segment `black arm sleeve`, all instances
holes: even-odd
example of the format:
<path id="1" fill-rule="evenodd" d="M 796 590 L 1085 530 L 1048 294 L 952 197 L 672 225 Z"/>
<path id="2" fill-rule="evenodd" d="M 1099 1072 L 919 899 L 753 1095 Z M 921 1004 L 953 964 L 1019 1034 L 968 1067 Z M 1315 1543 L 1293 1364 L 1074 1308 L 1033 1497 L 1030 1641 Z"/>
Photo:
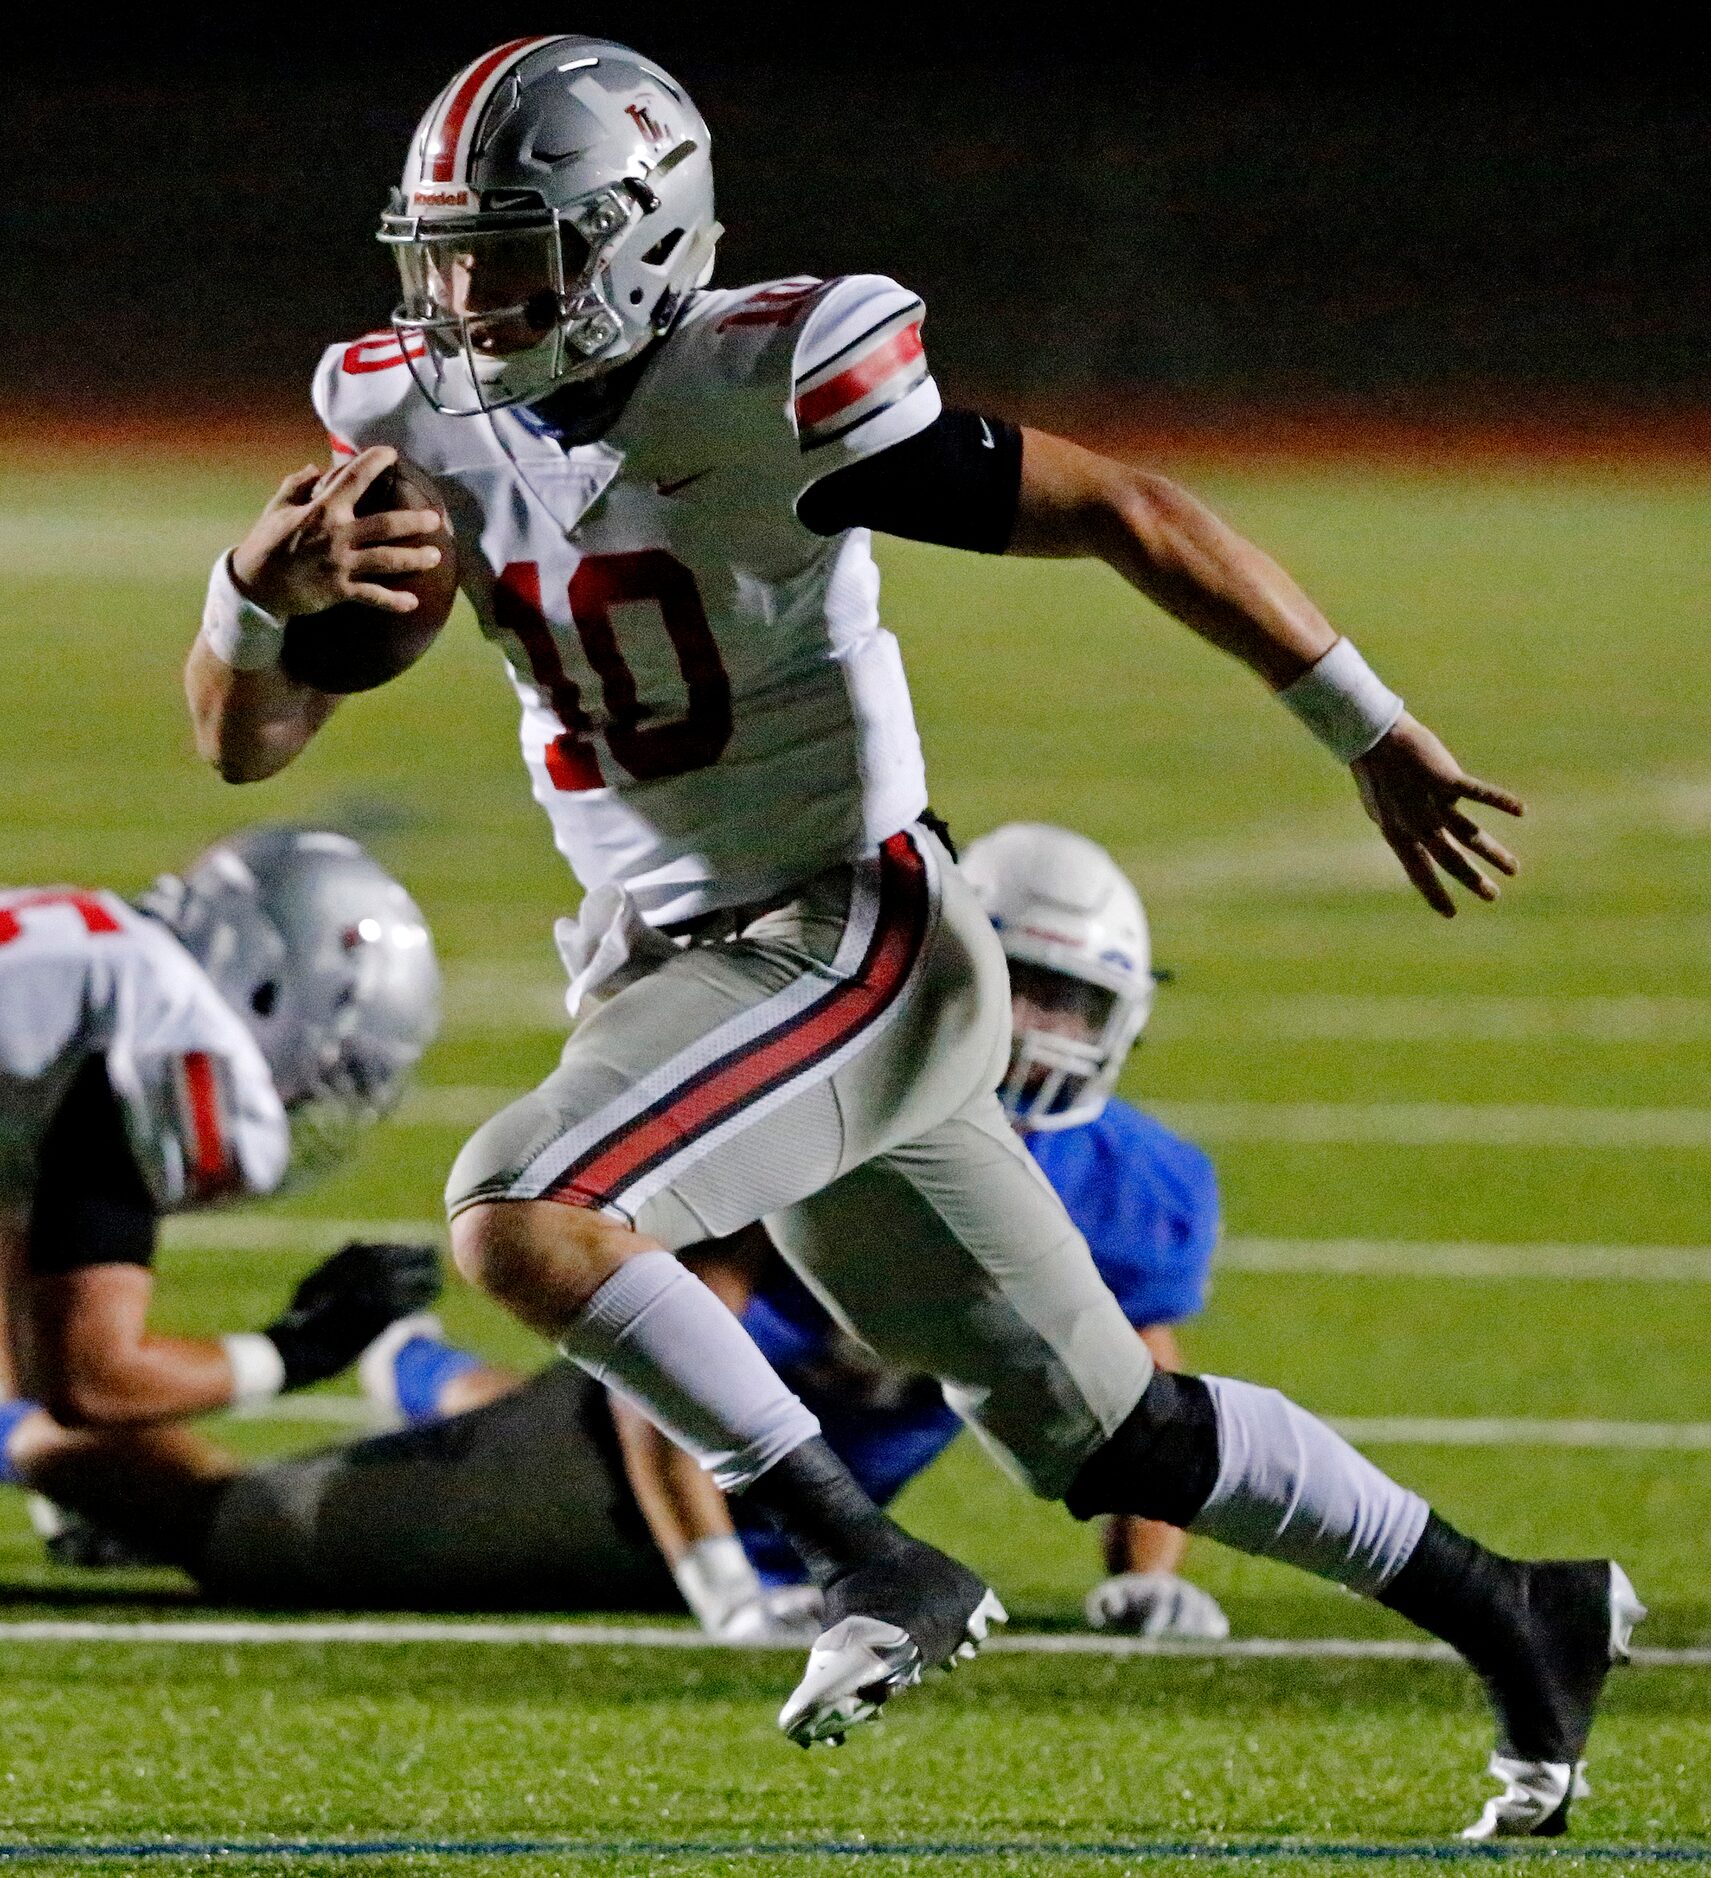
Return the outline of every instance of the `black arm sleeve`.
<path id="1" fill-rule="evenodd" d="M 1005 420 L 949 407 L 927 428 L 875 455 L 831 473 L 805 491 L 796 504 L 798 517 L 809 530 L 826 537 L 857 526 L 934 544 L 995 554 L 1006 552 L 1013 532 L 1020 493 L 1022 448 L 1021 429 Z"/>
<path id="2" fill-rule="evenodd" d="M 122 1263 L 149 1266 L 153 1261 L 157 1222 L 154 1204 L 132 1154 L 119 1104 L 111 1088 L 103 1057 L 95 1056 L 85 1061 L 48 1129 L 40 1151 L 29 1229 L 29 1266 L 37 1274 L 61 1274 L 92 1265 Z"/>

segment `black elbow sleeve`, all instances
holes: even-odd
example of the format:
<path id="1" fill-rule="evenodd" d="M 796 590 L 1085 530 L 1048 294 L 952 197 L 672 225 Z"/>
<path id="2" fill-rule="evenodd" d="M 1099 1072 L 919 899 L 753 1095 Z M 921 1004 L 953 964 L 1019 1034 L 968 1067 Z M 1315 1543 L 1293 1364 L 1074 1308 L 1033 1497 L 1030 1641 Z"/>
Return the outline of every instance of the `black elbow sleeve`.
<path id="1" fill-rule="evenodd" d="M 1022 440 L 1020 428 L 1002 419 L 947 407 L 933 423 L 902 442 L 834 472 L 812 485 L 797 501 L 797 517 L 812 531 L 826 537 L 857 527 L 949 547 L 994 554 L 1006 552 L 1014 530 L 1021 485 Z"/>

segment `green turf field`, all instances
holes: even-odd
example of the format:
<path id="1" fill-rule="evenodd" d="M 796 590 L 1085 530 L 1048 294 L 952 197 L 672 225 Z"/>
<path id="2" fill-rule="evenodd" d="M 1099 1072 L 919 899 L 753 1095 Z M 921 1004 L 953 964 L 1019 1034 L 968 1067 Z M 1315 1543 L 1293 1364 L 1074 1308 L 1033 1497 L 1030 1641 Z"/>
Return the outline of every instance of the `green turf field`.
<path id="1" fill-rule="evenodd" d="M 1524 877 L 1501 906 L 1442 925 L 1410 898 L 1335 769 L 1253 685 L 1093 571 L 887 550 L 890 616 L 912 669 L 939 809 L 966 833 L 1016 815 L 1069 821 L 1116 848 L 1147 896 L 1159 959 L 1176 971 L 1125 1086 L 1214 1150 L 1226 1183 L 1230 1252 L 1208 1316 L 1186 1338 L 1193 1362 L 1276 1382 L 1322 1412 L 1364 1424 L 1375 1455 L 1460 1520 L 1509 1547 L 1619 1552 L 1655 1611 L 1643 1643 L 1711 1644 L 1711 1255 L 1704 1176 L 1711 1171 L 1711 656 L 1704 633 L 1704 482 L 1661 471 L 1603 476 L 1542 467 L 1536 475 L 1425 477 L 1329 470 L 1208 475 L 1200 486 L 1289 563 L 1470 765 L 1528 797 Z M 838 1755 L 799 1756 L 770 1727 L 794 1666 L 780 1655 L 490 1644 L 153 1644 L 10 1639 L 0 1646 L 1 1860 L 44 1871 L 179 1868 L 162 1843 L 249 1845 L 218 1869 L 564 1872 L 1189 1872 L 1226 1859 L 1256 1873 L 1484 1869 L 1445 1843 L 1483 1799 L 1486 1722 L 1466 1677 L 1432 1662 L 1000 1657 L 916 1697 Z M 135 885 L 241 819 L 331 819 L 368 839 L 425 903 L 448 967 L 449 1023 L 409 1110 L 320 1192 L 182 1235 L 163 1261 L 162 1318 L 189 1328 L 258 1322 L 343 1220 L 429 1220 L 460 1133 L 553 1060 L 558 972 L 548 925 L 574 898 L 522 782 L 509 691 L 466 617 L 406 680 L 346 710 L 292 774 L 239 793 L 190 756 L 176 678 L 207 568 L 274 477 L 127 460 L 111 486 L 95 467 L 0 474 L 0 744 L 6 756 L 0 880 Z M 1711 1861 L 1711 1669 L 1644 1667 L 1617 1682 L 1563 1872 Z M 959 1448 L 905 1499 L 905 1518 L 992 1573 L 1020 1628 L 1068 1630 L 1099 1567 L 1091 1537 Z M 1201 1547 L 1192 1564 L 1246 1637 L 1400 1638 L 1401 1626 L 1335 1591 Z M 169 1580 L 79 1579 L 43 1568 L 17 1502 L 0 1498 L 0 1617 L 182 1617 Z M 484 1351 L 526 1359 L 521 1336 L 464 1293 L 445 1315 Z M 325 1428 L 266 1423 L 234 1432 L 255 1449 L 318 1439 Z M 386 1842 L 359 1860 L 301 1842 Z"/>

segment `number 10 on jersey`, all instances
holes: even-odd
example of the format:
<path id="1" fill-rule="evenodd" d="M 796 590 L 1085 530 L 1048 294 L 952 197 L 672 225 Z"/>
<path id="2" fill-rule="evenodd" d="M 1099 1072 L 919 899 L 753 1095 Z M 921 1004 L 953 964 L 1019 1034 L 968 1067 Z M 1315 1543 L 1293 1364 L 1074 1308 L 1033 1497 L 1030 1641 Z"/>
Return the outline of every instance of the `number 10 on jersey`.
<path id="1" fill-rule="evenodd" d="M 733 723 L 730 683 L 691 570 L 662 548 L 584 557 L 567 586 L 571 621 L 589 665 L 601 682 L 605 721 L 602 733 L 612 758 L 639 781 L 686 774 L 716 762 L 731 738 Z M 534 681 L 563 728 L 546 752 L 546 769 L 559 791 L 578 791 L 605 787 L 594 742 L 598 727 L 583 704 L 581 686 L 565 671 L 552 627 L 543 612 L 539 563 L 518 561 L 502 570 L 493 593 L 496 623 L 522 645 Z M 614 607 L 643 601 L 656 605 L 675 655 L 688 700 L 683 717 L 651 723 L 657 708 L 642 701 L 613 618 Z"/>

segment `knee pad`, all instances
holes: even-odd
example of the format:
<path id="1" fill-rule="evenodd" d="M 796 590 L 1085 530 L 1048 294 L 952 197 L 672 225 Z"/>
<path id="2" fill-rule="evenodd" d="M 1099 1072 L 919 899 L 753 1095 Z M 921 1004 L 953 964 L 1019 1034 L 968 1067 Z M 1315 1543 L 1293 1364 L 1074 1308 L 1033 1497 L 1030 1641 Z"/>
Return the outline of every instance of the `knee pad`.
<path id="1" fill-rule="evenodd" d="M 1100 1514 L 1129 1514 L 1186 1528 L 1205 1505 L 1217 1480 L 1219 1461 L 1217 1420 L 1211 1392 L 1199 1377 L 1158 1369 L 1134 1410 L 1108 1440 L 1083 1464 L 1063 1501 L 1075 1518 L 1085 1520 Z"/>

